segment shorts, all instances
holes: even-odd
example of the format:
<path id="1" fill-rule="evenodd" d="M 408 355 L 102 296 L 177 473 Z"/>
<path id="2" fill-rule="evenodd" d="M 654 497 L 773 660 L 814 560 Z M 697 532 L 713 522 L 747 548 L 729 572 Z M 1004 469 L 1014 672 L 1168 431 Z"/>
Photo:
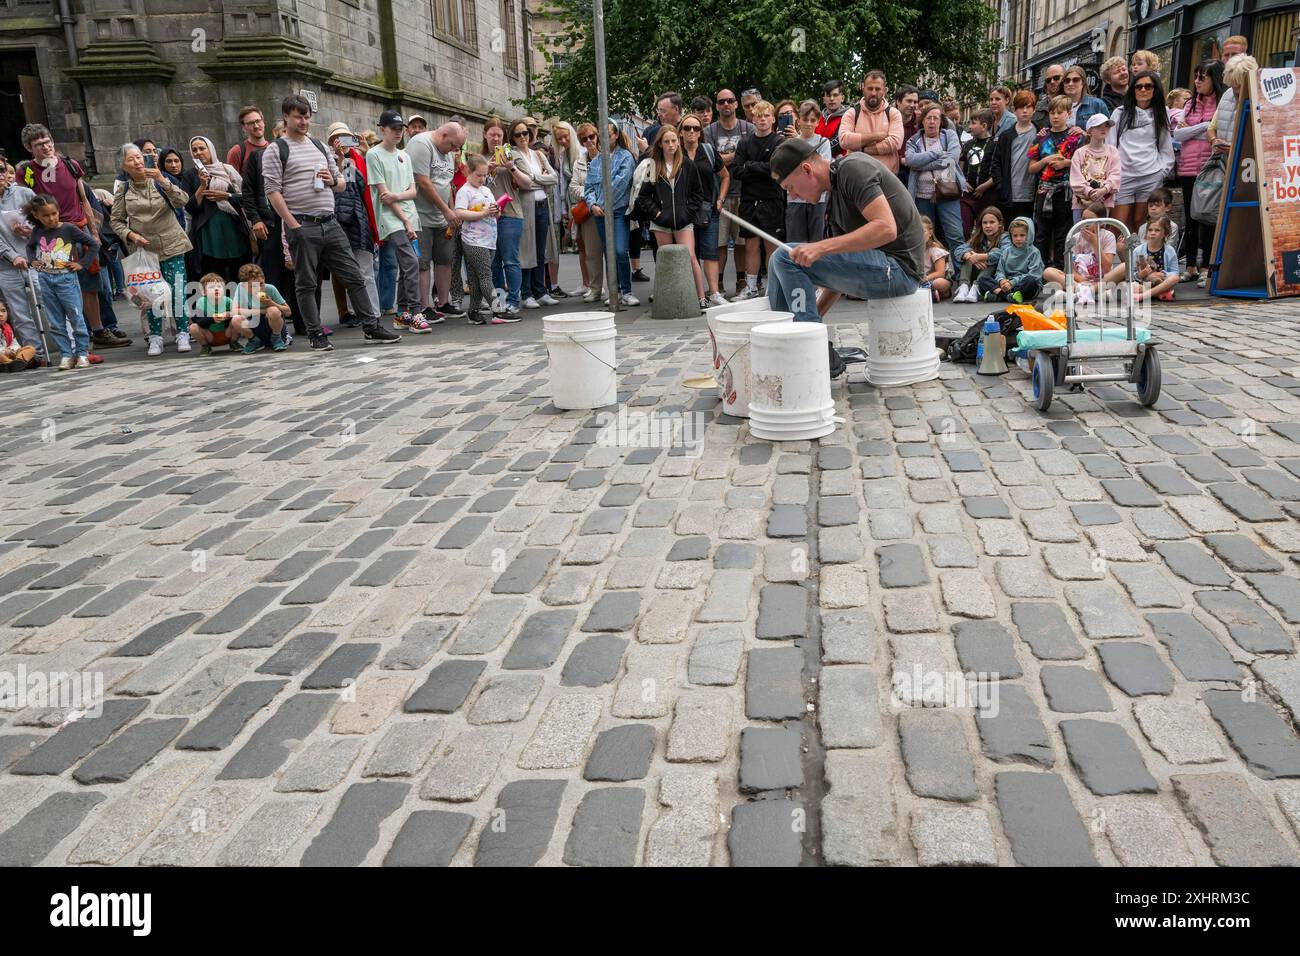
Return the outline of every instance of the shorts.
<path id="1" fill-rule="evenodd" d="M 783 239 L 785 222 L 785 203 L 782 199 L 754 200 L 741 199 L 739 216 L 776 239 Z M 749 237 L 754 234 L 742 226 L 739 233 L 743 237 Z"/>
<path id="2" fill-rule="evenodd" d="M 419 267 L 421 272 L 428 271 L 430 265 L 451 267 L 454 259 L 455 246 L 458 236 L 454 233 L 451 239 L 446 239 L 446 225 L 422 228 L 419 233 L 420 256 Z"/>
<path id="3" fill-rule="evenodd" d="M 219 331 L 208 330 L 211 337 L 210 345 L 226 345 L 231 341 L 229 325 Z"/>
<path id="4" fill-rule="evenodd" d="M 703 227 L 695 226 L 694 233 L 697 258 L 701 261 L 719 261 L 719 243 L 717 238 L 721 219 L 720 213 L 715 209 L 711 209 L 709 225 Z"/>
<path id="5" fill-rule="evenodd" d="M 1157 172 L 1146 175 L 1122 177 L 1119 190 L 1115 197 L 1115 205 L 1145 204 L 1153 191 L 1165 184 L 1165 177 L 1163 172 Z"/>
<path id="6" fill-rule="evenodd" d="M 717 238 L 717 249 L 727 248 L 730 240 L 734 239 L 737 245 L 742 245 L 744 235 L 739 226 L 732 220 L 726 218 L 719 213 L 719 220 Z M 741 200 L 737 197 L 729 197 L 723 200 L 723 210 L 738 216 Z"/>

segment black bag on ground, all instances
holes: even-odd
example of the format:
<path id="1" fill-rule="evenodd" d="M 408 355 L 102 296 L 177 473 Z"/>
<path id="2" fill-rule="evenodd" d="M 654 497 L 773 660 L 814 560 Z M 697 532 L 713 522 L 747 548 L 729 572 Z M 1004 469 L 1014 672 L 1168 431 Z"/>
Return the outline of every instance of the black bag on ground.
<path id="1" fill-rule="evenodd" d="M 975 364 L 980 339 L 987 316 L 972 324 L 962 336 L 952 341 L 947 347 L 947 360 L 954 363 Z M 998 320 L 1002 333 L 1006 337 L 1008 355 L 1016 346 L 1016 337 L 1021 329 L 1020 318 L 1004 310 L 991 315 Z"/>

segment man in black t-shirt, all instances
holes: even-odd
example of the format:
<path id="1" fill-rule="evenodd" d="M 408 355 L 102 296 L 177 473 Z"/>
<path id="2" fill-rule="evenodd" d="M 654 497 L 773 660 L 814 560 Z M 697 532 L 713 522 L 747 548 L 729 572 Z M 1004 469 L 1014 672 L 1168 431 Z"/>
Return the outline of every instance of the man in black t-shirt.
<path id="1" fill-rule="evenodd" d="M 778 146 L 769 161 L 772 179 L 791 195 L 815 203 L 823 192 L 829 192 L 828 207 L 829 238 L 776 251 L 769 262 L 768 298 L 772 310 L 793 312 L 796 321 L 820 321 L 843 293 L 864 299 L 901 297 L 915 292 L 924 274 L 924 233 L 915 202 L 896 176 L 872 156 L 860 152 L 850 153 L 828 164 L 805 139 L 790 139 Z M 832 347 L 831 370 L 833 378 L 844 369 Z"/>

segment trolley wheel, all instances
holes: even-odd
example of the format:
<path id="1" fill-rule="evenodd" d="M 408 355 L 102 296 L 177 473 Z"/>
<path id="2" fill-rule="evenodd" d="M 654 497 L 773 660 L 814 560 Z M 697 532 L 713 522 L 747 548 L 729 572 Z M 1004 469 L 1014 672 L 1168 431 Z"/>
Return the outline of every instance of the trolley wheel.
<path id="1" fill-rule="evenodd" d="M 1145 350 L 1136 381 L 1139 401 L 1144 406 L 1152 406 L 1159 399 L 1161 388 L 1161 371 L 1158 355 L 1154 347 L 1148 346 Z"/>
<path id="2" fill-rule="evenodd" d="M 1055 364 L 1046 352 L 1036 351 L 1031 353 L 1034 359 L 1031 378 L 1033 403 L 1040 411 L 1047 411 L 1052 402 L 1055 376 Z"/>

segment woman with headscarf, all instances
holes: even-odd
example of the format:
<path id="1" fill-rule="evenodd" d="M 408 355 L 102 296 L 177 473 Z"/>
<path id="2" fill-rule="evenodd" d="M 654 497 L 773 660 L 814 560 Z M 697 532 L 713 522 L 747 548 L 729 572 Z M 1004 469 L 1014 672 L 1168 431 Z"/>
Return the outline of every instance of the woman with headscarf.
<path id="1" fill-rule="evenodd" d="M 236 282 L 239 267 L 251 259 L 247 223 L 235 203 L 242 188 L 242 175 L 231 166 L 219 160 L 214 144 L 205 135 L 190 138 L 189 145 L 193 166 L 182 175 L 182 188 L 191 196 L 186 208 L 191 217 L 189 235 L 193 247 L 188 263 L 194 275 L 215 272 L 228 282 Z"/>
<path id="2" fill-rule="evenodd" d="M 160 149 L 157 155 L 157 166 L 164 178 L 179 189 L 184 190 L 182 183 L 182 177 L 184 170 L 184 160 L 180 152 L 174 148 L 166 147 Z M 190 218 L 184 207 L 173 209 L 177 219 L 182 228 L 188 235 Z"/>

